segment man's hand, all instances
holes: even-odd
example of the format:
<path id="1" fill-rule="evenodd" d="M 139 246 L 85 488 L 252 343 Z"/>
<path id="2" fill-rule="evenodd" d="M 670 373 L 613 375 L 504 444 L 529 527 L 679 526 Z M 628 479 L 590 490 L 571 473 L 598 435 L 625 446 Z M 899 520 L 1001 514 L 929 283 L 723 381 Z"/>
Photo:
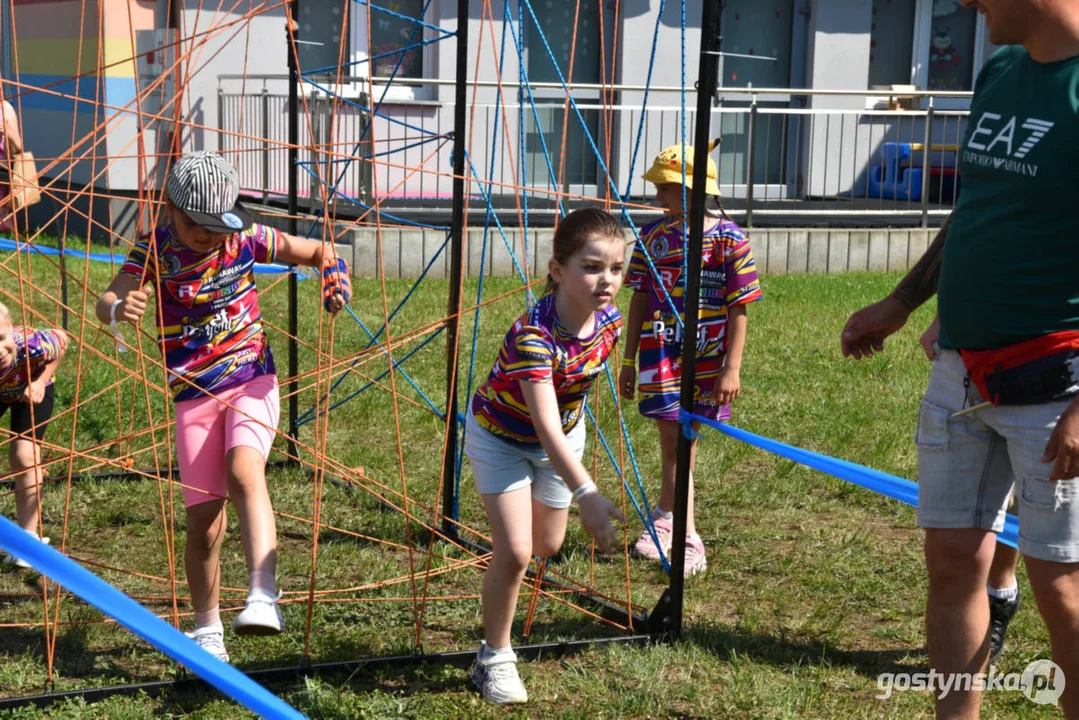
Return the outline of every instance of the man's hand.
<path id="1" fill-rule="evenodd" d="M 616 518 L 625 523 L 625 518 L 621 511 L 617 508 L 599 492 L 593 492 L 579 499 L 581 523 L 585 530 L 596 542 L 602 551 L 609 553 L 614 552 L 617 540 L 617 536 L 609 518 Z"/>
<path id="2" fill-rule="evenodd" d="M 1079 399 L 1071 403 L 1058 420 L 1049 440 L 1042 458 L 1043 463 L 1053 463 L 1048 479 L 1053 482 L 1065 479 L 1070 479 L 1079 476 L 1079 408 Z"/>
<path id="3" fill-rule="evenodd" d="M 40 404 L 44 398 L 46 385 L 37 381 L 30 381 L 24 389 L 21 401 L 34 405 Z"/>
<path id="4" fill-rule="evenodd" d="M 927 358 L 933 362 L 936 358 L 936 344 L 939 338 L 940 332 L 939 317 L 936 317 L 920 338 L 920 343 Z"/>
<path id="5" fill-rule="evenodd" d="M 889 296 L 854 313 L 847 322 L 841 334 L 841 344 L 843 355 L 857 359 L 873 356 L 873 351 L 882 351 L 885 339 L 903 327 L 911 313 L 894 297 Z"/>

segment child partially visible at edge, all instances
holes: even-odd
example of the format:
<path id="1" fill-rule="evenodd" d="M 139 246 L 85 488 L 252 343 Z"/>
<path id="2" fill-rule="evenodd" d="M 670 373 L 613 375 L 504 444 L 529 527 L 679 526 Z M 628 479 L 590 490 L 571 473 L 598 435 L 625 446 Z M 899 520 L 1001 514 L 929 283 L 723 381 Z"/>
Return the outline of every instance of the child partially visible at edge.
<path id="1" fill-rule="evenodd" d="M 639 412 L 656 422 L 660 440 L 662 471 L 660 494 L 652 512 L 659 548 L 646 527 L 633 547 L 636 554 L 659 561 L 661 549 L 668 554 L 673 540 L 673 514 L 680 401 L 682 336 L 685 302 L 685 255 L 684 220 L 688 222 L 692 185 L 694 147 L 674 145 L 663 150 L 643 177 L 656 185 L 656 198 L 666 215 L 642 228 L 631 261 L 626 284 L 635 291 L 630 304 L 619 390 L 627 401 L 639 390 Z M 751 249 L 744 233 L 721 209 L 715 161 L 708 157 L 706 195 L 714 197 L 718 211 L 706 213 L 703 239 L 696 369 L 696 400 L 694 413 L 709 420 L 729 420 L 731 404 L 741 393 L 740 371 L 746 334 L 746 305 L 762 297 Z M 706 550 L 695 526 L 693 475 L 698 442 L 691 443 L 691 466 L 684 573 L 688 576 L 707 570 Z M 683 203 L 683 157 L 691 158 L 685 165 L 685 207 Z M 719 142 L 714 140 L 709 146 L 710 154 Z"/>
<path id="2" fill-rule="evenodd" d="M 0 417 L 8 413 L 11 436 L 9 450 L 10 470 L 14 475 L 17 524 L 24 530 L 48 545 L 50 539 L 41 535 L 40 495 L 43 478 L 40 447 L 53 412 L 55 397 L 53 378 L 66 352 L 68 341 L 66 333 L 60 329 L 36 329 L 22 325 L 15 325 L 6 306 L 0 303 Z M 23 568 L 30 567 L 26 562 L 7 555 L 4 562 Z"/>
<path id="3" fill-rule="evenodd" d="M 165 223 L 133 247 L 121 269 L 95 307 L 99 319 L 116 330 L 117 321 L 139 323 L 148 306 L 147 286 L 159 294 L 161 310 L 156 320 L 175 407 L 177 454 L 186 513 L 185 567 L 195 613 L 194 641 L 221 660 L 228 661 L 219 609 L 220 579 L 219 555 L 226 523 L 225 501 L 230 498 L 236 508 L 249 578 L 249 592 L 244 609 L 233 621 L 233 631 L 240 635 L 273 635 L 285 630 L 276 588 L 276 524 L 266 482 L 265 467 L 279 420 L 279 388 L 273 360 L 263 326 L 254 271 L 255 263 L 287 262 L 321 269 L 323 307 L 336 314 L 349 300 L 351 290 L 347 265 L 333 254 L 333 246 L 298 238 L 255 222 L 239 202 L 239 178 L 234 166 L 215 152 L 195 152 L 178 159 L 170 169 L 166 182 Z"/>
<path id="4" fill-rule="evenodd" d="M 589 391 L 619 339 L 623 319 L 613 304 L 623 278 L 626 245 L 618 220 L 599 209 L 582 209 L 568 214 L 556 228 L 546 294 L 509 328 L 490 376 L 473 397 L 467 419 L 466 449 L 477 489 L 483 500 L 492 531 L 493 553 L 483 582 L 482 601 L 485 634 L 470 675 L 487 700 L 496 703 L 527 702 L 527 693 L 518 675 L 509 637 L 520 584 L 532 557 L 549 558 L 559 551 L 566 532 L 570 504 L 578 502 L 583 527 L 604 551 L 612 551 L 617 537 L 609 518 L 625 518 L 599 491 L 582 462 L 586 433 L 582 418 Z"/>

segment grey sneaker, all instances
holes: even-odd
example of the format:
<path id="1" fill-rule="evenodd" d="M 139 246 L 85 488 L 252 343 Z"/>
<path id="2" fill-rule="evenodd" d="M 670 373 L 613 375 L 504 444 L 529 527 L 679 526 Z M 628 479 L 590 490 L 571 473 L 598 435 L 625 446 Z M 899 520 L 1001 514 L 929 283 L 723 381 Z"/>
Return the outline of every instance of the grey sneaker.
<path id="1" fill-rule="evenodd" d="M 237 635 L 246 636 L 265 636 L 279 634 L 285 630 L 285 622 L 278 606 L 279 597 L 261 590 L 255 590 L 248 596 L 244 610 L 236 616 L 233 622 L 233 630 Z"/>
<path id="2" fill-rule="evenodd" d="M 215 657 L 224 662 L 229 662 L 229 656 L 226 650 L 223 640 L 223 625 L 219 622 L 196 629 L 190 633 L 185 633 L 186 636 L 193 640 L 201 647 Z"/>
<path id="3" fill-rule="evenodd" d="M 521 681 L 517 671 L 515 654 L 510 652 L 494 657 L 484 657 L 485 645 L 481 644 L 480 650 L 472 667 L 470 675 L 473 682 L 482 693 L 485 699 L 495 704 L 526 703 L 528 698 L 527 692 Z"/>

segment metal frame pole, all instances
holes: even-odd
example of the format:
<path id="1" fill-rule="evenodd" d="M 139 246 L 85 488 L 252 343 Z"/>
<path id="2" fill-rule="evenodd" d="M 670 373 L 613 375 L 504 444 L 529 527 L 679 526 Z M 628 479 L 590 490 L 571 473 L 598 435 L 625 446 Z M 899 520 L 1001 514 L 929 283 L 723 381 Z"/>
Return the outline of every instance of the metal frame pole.
<path id="1" fill-rule="evenodd" d="M 453 174 L 449 292 L 446 327 L 447 346 L 447 363 L 446 370 L 447 390 L 446 407 L 447 437 L 442 473 L 442 528 L 447 535 L 456 536 L 456 528 L 452 521 L 455 513 L 455 482 L 458 429 L 458 357 L 464 241 L 465 191 L 465 154 L 468 51 L 469 1 L 457 0 L 456 75 L 454 117 Z"/>
<path id="2" fill-rule="evenodd" d="M 287 49 L 287 63 L 289 71 L 288 106 L 288 150 L 287 154 L 288 172 L 288 212 L 287 233 L 294 235 L 298 234 L 298 173 L 299 115 L 299 70 L 294 51 L 298 26 L 299 0 L 290 0 L 290 17 L 286 27 Z M 290 266 L 288 283 L 289 313 L 288 326 L 290 335 L 288 352 L 289 392 L 289 454 L 294 460 L 299 461 L 298 434 L 298 345 L 298 281 L 294 266 Z"/>
<path id="3" fill-rule="evenodd" d="M 723 0 L 705 0 L 702 7 L 701 40 L 694 146 L 692 202 L 690 208 L 689 237 L 686 251 L 687 265 L 682 352 L 681 407 L 691 413 L 695 406 L 695 375 L 703 230 L 705 213 L 708 148 L 711 125 L 711 111 L 717 80 Z M 669 633 L 674 639 L 681 635 L 684 586 L 684 575 L 690 468 L 691 440 L 682 432 L 678 437 L 675 499 L 669 594 L 670 600 L 670 616 Z"/>

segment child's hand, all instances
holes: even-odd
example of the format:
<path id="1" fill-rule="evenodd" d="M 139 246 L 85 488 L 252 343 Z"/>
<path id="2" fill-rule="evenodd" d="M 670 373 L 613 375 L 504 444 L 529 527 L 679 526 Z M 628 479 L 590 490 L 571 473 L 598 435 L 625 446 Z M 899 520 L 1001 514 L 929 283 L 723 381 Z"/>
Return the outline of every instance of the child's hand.
<path id="1" fill-rule="evenodd" d="M 22 397 L 22 401 L 34 405 L 40 404 L 44 398 L 45 392 L 45 384 L 37 381 L 30 381 L 24 389 Z"/>
<path id="2" fill-rule="evenodd" d="M 148 301 L 148 297 L 146 293 L 140 290 L 134 290 L 127 294 L 117 309 L 116 314 L 117 321 L 124 321 L 138 324 L 146 311 Z"/>
<path id="3" fill-rule="evenodd" d="M 617 535 L 610 521 L 612 517 L 616 518 L 625 523 L 625 518 L 621 511 L 617 508 L 599 492 L 592 492 L 578 500 L 582 525 L 586 531 L 596 542 L 602 551 L 609 553 L 614 552 L 616 545 Z"/>
<path id="4" fill-rule="evenodd" d="M 739 369 L 725 365 L 721 370 L 716 381 L 713 393 L 715 401 L 721 405 L 725 405 L 734 401 L 740 394 L 740 376 Z"/>
<path id="5" fill-rule="evenodd" d="M 326 311 L 336 315 L 351 299 L 351 286 L 348 266 L 344 259 L 339 257 L 329 257 L 324 261 L 322 271 L 323 293 L 323 304 Z"/>
<path id="6" fill-rule="evenodd" d="M 618 386 L 621 397 L 627 400 L 632 400 L 635 394 L 636 380 L 636 368 L 628 365 L 622 367 L 619 376 Z"/>

